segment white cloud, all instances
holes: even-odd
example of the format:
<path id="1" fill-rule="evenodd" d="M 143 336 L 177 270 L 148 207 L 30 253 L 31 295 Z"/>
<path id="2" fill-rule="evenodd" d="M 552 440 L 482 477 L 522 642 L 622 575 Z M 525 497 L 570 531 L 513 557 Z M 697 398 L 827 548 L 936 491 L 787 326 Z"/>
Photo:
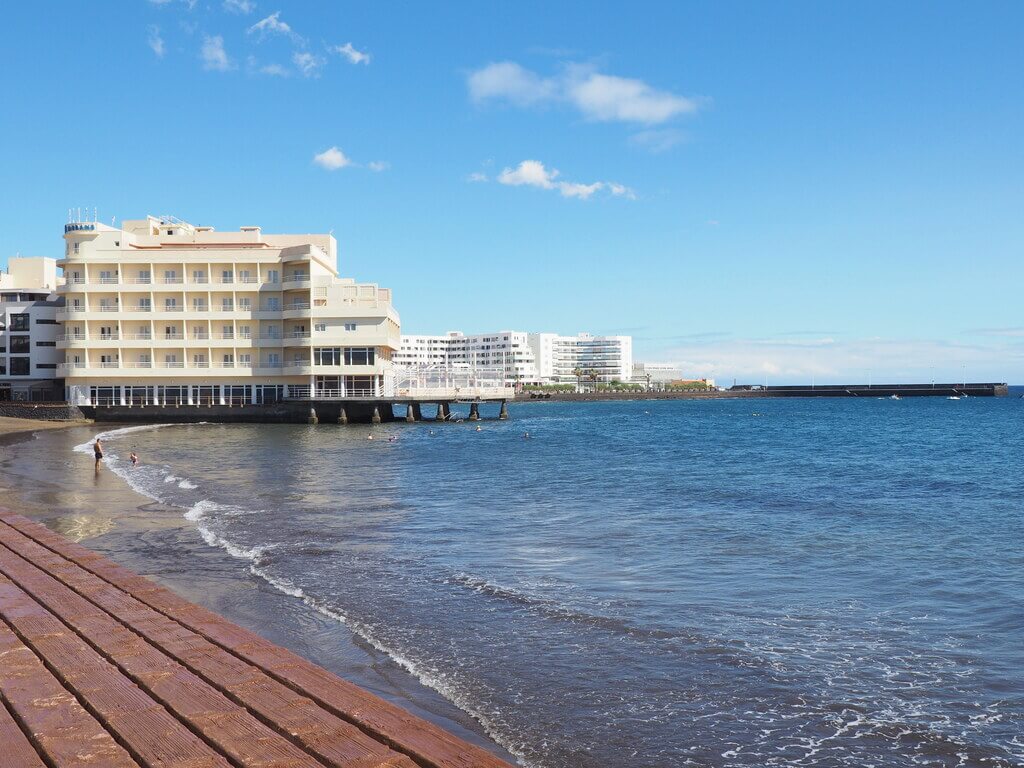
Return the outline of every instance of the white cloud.
<path id="1" fill-rule="evenodd" d="M 367 168 L 374 172 L 381 172 L 390 169 L 390 163 L 386 161 L 372 161 L 367 164 Z"/>
<path id="2" fill-rule="evenodd" d="M 624 78 L 580 70 L 570 76 L 567 92 L 569 98 L 587 118 L 603 121 L 637 122 L 647 124 L 660 124 L 678 115 L 697 111 L 696 101 L 652 88 L 641 80 Z"/>
<path id="3" fill-rule="evenodd" d="M 693 338 L 656 354 L 676 361 L 691 375 L 715 375 L 723 385 L 736 378 L 742 383 L 763 383 L 767 373 L 769 384 L 796 383 L 811 383 L 812 378 L 818 383 L 867 383 L 869 376 L 875 384 L 925 382 L 957 382 L 963 376 L 962 367 L 965 363 L 971 380 L 1005 381 L 1009 367 L 1014 374 L 1024 370 L 1024 354 L 1014 351 L 1008 346 L 952 343 L 928 339 L 901 339 L 813 337 L 805 340 L 780 336 L 767 338 Z"/>
<path id="4" fill-rule="evenodd" d="M 280 20 L 280 11 L 276 11 L 249 27 L 247 31 L 248 34 L 257 34 L 260 41 L 263 40 L 267 35 L 278 34 L 286 36 L 297 42 L 301 42 L 302 38 L 296 33 L 291 28 L 286 22 Z"/>
<path id="5" fill-rule="evenodd" d="M 293 54 L 293 62 L 302 75 L 306 77 L 318 77 L 321 69 L 325 63 L 323 58 L 308 52 L 297 52 Z"/>
<path id="6" fill-rule="evenodd" d="M 559 180 L 560 172 L 556 169 L 547 169 L 542 162 L 535 160 L 524 160 L 515 169 L 506 167 L 497 177 L 498 183 L 511 186 L 531 186 L 551 190 L 557 190 L 564 197 L 587 200 L 598 191 L 606 190 L 615 196 L 624 196 L 635 200 L 635 193 L 629 188 L 614 182 L 599 182 L 584 183 Z M 481 174 L 471 174 L 469 181 L 485 181 L 486 177 Z"/>
<path id="7" fill-rule="evenodd" d="M 516 169 L 505 168 L 498 177 L 498 183 L 515 186 L 524 185 L 534 186 L 546 189 L 554 189 L 554 179 L 559 175 L 559 171 L 546 169 L 542 162 L 534 160 L 523 160 Z"/>
<path id="8" fill-rule="evenodd" d="M 519 106 L 527 106 L 540 102 L 555 99 L 559 91 L 558 84 L 552 79 L 545 79 L 513 62 L 500 62 L 490 64 L 470 74 L 468 84 L 471 97 L 475 102 L 482 102 L 490 99 L 505 100 Z"/>
<path id="9" fill-rule="evenodd" d="M 333 51 L 344 56 L 353 64 L 369 64 L 371 56 L 367 53 L 356 50 L 350 41 L 342 46 L 334 46 Z"/>
<path id="10" fill-rule="evenodd" d="M 629 143 L 655 154 L 664 152 L 683 141 L 685 137 L 683 133 L 675 129 L 669 128 L 665 129 L 647 129 L 636 133 L 629 137 Z"/>
<path id="11" fill-rule="evenodd" d="M 166 53 L 165 43 L 160 34 L 159 26 L 151 25 L 148 29 L 147 43 L 157 57 L 162 58 Z"/>
<path id="12" fill-rule="evenodd" d="M 203 63 L 203 67 L 208 70 L 221 71 L 227 71 L 232 68 L 231 62 L 225 50 L 222 36 L 217 35 L 215 36 L 206 36 L 201 48 L 200 57 Z"/>
<path id="13" fill-rule="evenodd" d="M 474 172 L 469 174 L 466 178 L 467 181 L 472 183 L 487 182 L 488 178 L 486 174 L 478 172 Z"/>
<path id="14" fill-rule="evenodd" d="M 470 96 L 475 102 L 504 101 L 517 106 L 529 106 L 544 103 L 565 103 L 575 107 L 586 119 L 601 121 L 617 121 L 652 125 L 664 123 L 679 115 L 694 112 L 698 107 L 698 101 L 654 88 L 642 80 L 602 74 L 587 66 L 575 65 L 552 77 L 544 77 L 523 67 L 516 62 L 506 61 L 490 64 L 471 73 L 467 80 Z"/>
<path id="15" fill-rule="evenodd" d="M 256 7 L 256 3 L 252 0 L 223 0 L 223 5 L 224 9 L 230 12 L 246 15 L 254 11 Z"/>
<path id="16" fill-rule="evenodd" d="M 352 162 L 337 146 L 333 146 L 328 149 L 314 156 L 313 161 L 325 169 L 333 171 L 352 165 Z"/>
<path id="17" fill-rule="evenodd" d="M 280 77 L 287 77 L 289 73 L 285 67 L 275 63 L 271 63 L 260 67 L 259 72 L 263 74 Z"/>

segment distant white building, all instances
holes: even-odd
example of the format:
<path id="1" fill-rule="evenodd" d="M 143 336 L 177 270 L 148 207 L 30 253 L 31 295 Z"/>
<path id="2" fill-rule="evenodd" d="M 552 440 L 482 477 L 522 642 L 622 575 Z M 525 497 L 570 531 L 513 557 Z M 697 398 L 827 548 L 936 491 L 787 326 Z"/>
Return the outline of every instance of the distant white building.
<path id="1" fill-rule="evenodd" d="M 552 333 L 531 333 L 506 330 L 488 333 L 467 335 L 456 330 L 443 335 L 402 335 L 399 351 L 393 356 L 396 364 L 410 366 L 472 367 L 504 370 L 506 383 L 513 384 L 577 383 L 577 371 L 585 382 L 591 374 L 596 374 L 600 383 L 615 381 L 629 382 L 632 372 L 632 340 L 630 336 L 595 336 L 584 333 L 574 336 L 564 336 Z"/>
<path id="2" fill-rule="evenodd" d="M 527 333 L 505 330 L 488 333 L 467 335 L 459 331 L 452 331 L 442 335 L 402 335 L 399 349 L 392 358 L 395 364 L 410 367 L 470 367 L 478 369 L 501 369 L 508 384 L 533 384 L 540 383 L 535 359 L 529 346 Z"/>
<path id="3" fill-rule="evenodd" d="M 58 283 L 56 259 L 44 257 L 11 257 L 6 272 L 0 273 L 0 400 L 63 400 L 63 386 L 57 382 L 57 366 L 63 359 L 63 352 L 57 349 L 58 325 L 56 319 L 58 299 L 55 293 Z"/>
<path id="4" fill-rule="evenodd" d="M 715 379 L 707 378 L 696 379 L 686 377 L 678 364 L 670 363 L 636 362 L 634 368 L 632 382 L 656 388 L 671 384 L 687 384 L 702 383 L 711 388 L 715 387 Z"/>
<path id="5" fill-rule="evenodd" d="M 586 333 L 581 333 L 575 336 L 566 336 L 550 333 L 529 334 L 529 345 L 537 361 L 538 373 L 543 381 L 553 383 L 577 383 L 579 373 L 585 381 L 592 375 L 596 375 L 598 383 L 609 383 L 613 381 L 629 382 L 633 373 L 632 336 L 596 336 Z"/>

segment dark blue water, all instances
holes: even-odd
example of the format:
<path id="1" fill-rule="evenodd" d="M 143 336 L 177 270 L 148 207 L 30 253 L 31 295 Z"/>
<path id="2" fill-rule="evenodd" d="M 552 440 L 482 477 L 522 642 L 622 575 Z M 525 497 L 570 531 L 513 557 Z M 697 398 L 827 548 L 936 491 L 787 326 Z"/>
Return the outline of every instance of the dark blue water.
<path id="1" fill-rule="evenodd" d="M 228 548 L 250 572 L 347 625 L 481 721 L 493 737 L 533 766 L 1024 766 L 1024 400 L 776 400 L 574 404 L 532 403 L 514 406 L 512 422 L 452 425 L 168 427 L 113 436 L 108 447 L 119 456 L 135 449 L 146 465 L 125 475 L 141 490 L 183 507 L 210 544 Z"/>

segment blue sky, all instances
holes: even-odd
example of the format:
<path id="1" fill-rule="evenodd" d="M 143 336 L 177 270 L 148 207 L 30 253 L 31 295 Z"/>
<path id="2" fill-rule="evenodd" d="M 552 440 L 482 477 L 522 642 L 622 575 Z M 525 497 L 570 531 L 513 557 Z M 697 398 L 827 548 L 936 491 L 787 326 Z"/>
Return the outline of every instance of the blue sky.
<path id="1" fill-rule="evenodd" d="M 57 255 L 68 207 L 97 207 L 101 221 L 167 213 L 224 230 L 257 223 L 267 231 L 335 231 L 343 274 L 393 287 L 406 332 L 514 329 L 632 333 L 638 359 L 680 362 L 691 373 L 769 382 L 947 379 L 1024 381 L 1024 46 L 1020 41 L 1024 6 L 1010 3 L 540 3 L 469 4 L 294 3 L 239 0 L 11 4 L 0 32 L 0 155 L 5 204 L 0 207 L 0 262 L 15 253 Z"/>

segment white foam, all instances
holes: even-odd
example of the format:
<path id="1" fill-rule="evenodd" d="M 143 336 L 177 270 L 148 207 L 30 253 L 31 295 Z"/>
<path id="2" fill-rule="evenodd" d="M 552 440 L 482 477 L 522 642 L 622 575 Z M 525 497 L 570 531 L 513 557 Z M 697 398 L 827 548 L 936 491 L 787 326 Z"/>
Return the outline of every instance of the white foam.
<path id="1" fill-rule="evenodd" d="M 179 423 L 172 423 L 170 424 L 162 424 L 142 425 L 120 428 L 101 432 L 95 435 L 92 439 L 73 448 L 74 451 L 80 453 L 92 453 L 93 447 L 93 443 L 98 439 L 104 441 L 117 440 L 128 434 L 137 432 L 154 430 L 174 426 L 185 426 L 185 424 Z M 199 422 L 199 424 L 206 424 L 206 422 Z"/>
<path id="2" fill-rule="evenodd" d="M 186 479 L 181 479 L 178 485 L 179 488 L 187 490 L 192 490 L 197 488 L 197 486 Z"/>

